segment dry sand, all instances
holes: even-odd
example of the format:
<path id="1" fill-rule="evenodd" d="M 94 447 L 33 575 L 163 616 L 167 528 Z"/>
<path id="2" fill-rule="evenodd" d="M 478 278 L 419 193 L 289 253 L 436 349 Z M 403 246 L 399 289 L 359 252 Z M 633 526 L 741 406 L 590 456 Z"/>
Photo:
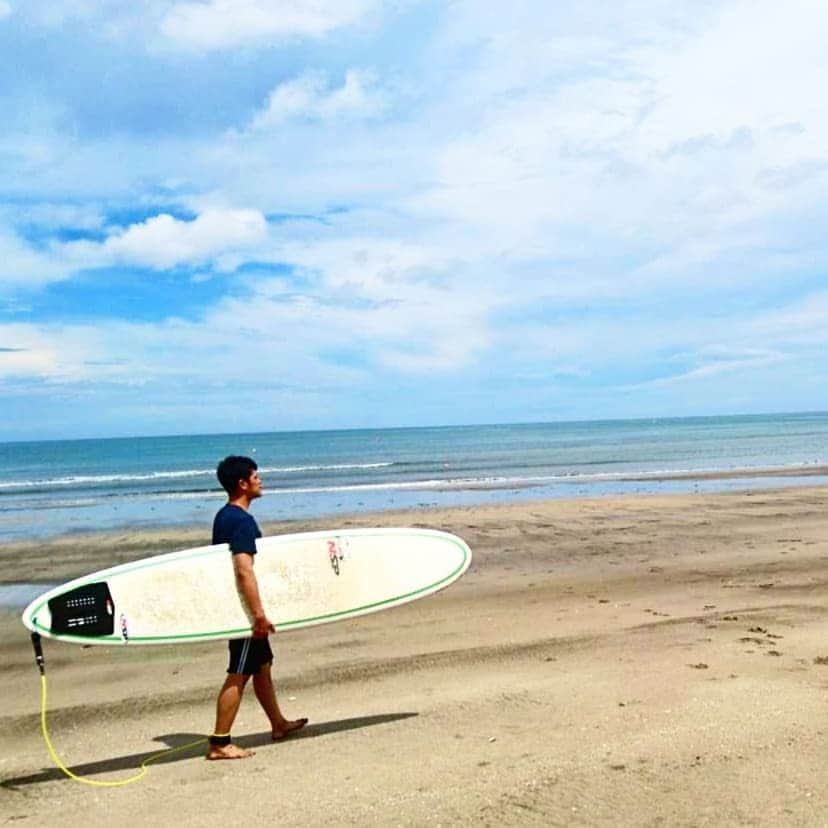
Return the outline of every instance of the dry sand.
<path id="1" fill-rule="evenodd" d="M 207 763 L 197 747 L 150 766 L 144 780 L 119 788 L 90 788 L 63 778 L 49 760 L 39 729 L 39 679 L 25 632 L 11 612 L 2 617 L 3 695 L 0 819 L 14 825 L 200 825 L 247 822 L 286 825 L 399 825 L 828 826 L 828 531 L 828 488 L 695 496 L 630 497 L 413 512 L 266 527 L 267 533 L 346 525 L 423 525 L 455 532 L 468 540 L 476 558 L 465 577 L 441 594 L 381 614 L 274 637 L 280 695 L 286 714 L 311 717 L 302 735 L 274 745 L 251 692 L 233 729 L 239 743 L 257 750 L 253 759 Z M 226 665 L 223 644 L 167 648 L 81 648 L 46 641 L 51 731 L 57 750 L 77 772 L 99 780 L 127 779 L 152 752 L 196 739 L 212 727 L 214 699 Z M 205 542 L 199 530 L 83 538 L 0 546 L 0 580 L 60 580 L 118 561 Z"/>

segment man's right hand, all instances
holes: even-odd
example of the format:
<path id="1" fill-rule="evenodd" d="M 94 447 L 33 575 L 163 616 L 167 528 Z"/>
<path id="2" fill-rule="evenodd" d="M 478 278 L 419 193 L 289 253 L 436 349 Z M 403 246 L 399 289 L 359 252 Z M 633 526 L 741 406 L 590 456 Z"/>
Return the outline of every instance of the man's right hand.
<path id="1" fill-rule="evenodd" d="M 275 627 L 271 621 L 265 616 L 259 616 L 254 619 L 254 623 L 252 631 L 252 637 L 257 638 L 266 638 L 271 633 L 275 632 Z"/>

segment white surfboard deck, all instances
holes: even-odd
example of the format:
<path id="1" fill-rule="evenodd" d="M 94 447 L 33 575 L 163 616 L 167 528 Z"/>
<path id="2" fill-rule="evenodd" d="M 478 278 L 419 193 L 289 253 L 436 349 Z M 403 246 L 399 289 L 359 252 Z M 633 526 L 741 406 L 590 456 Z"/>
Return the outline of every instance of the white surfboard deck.
<path id="1" fill-rule="evenodd" d="M 392 528 L 337 530 L 266 537 L 258 540 L 254 566 L 264 609 L 278 631 L 338 621 L 397 606 L 431 594 L 451 584 L 465 572 L 471 561 L 471 551 L 463 540 L 451 534 L 429 529 Z M 252 623 L 236 587 L 231 553 L 225 544 L 189 549 L 139 560 L 83 576 L 44 593 L 29 604 L 22 616 L 23 625 L 43 636 L 74 643 L 114 645 L 179 643 L 249 637 Z"/>

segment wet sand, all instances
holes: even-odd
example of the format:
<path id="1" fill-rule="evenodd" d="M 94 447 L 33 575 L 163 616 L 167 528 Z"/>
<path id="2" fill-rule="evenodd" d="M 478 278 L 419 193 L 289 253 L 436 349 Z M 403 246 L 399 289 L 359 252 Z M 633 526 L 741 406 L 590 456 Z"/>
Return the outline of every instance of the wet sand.
<path id="1" fill-rule="evenodd" d="M 49 759 L 39 728 L 39 682 L 26 632 L 11 611 L 0 617 L 0 645 L 4 657 L 0 818 L 10 825 L 199 825 L 228 820 L 267 820 L 286 825 L 828 825 L 828 487 L 711 495 L 638 496 L 408 512 L 263 526 L 267 534 L 339 526 L 418 525 L 455 532 L 467 540 L 476 557 L 468 573 L 449 590 L 403 607 L 348 622 L 274 636 L 280 697 L 287 715 L 309 715 L 311 722 L 299 736 L 273 744 L 252 692 L 245 700 L 234 730 L 238 743 L 257 750 L 253 759 L 208 764 L 197 746 L 152 765 L 142 781 L 119 788 L 89 788 L 65 779 Z M 163 747 L 191 742 L 212 728 L 214 699 L 225 668 L 225 646 L 217 643 L 184 647 L 80 648 L 46 641 L 50 727 L 56 749 L 77 773 L 99 780 L 128 779 L 143 760 Z M 205 542 L 205 526 L 188 530 L 64 538 L 42 543 L 0 545 L 0 582 L 61 581 L 106 565 Z"/>

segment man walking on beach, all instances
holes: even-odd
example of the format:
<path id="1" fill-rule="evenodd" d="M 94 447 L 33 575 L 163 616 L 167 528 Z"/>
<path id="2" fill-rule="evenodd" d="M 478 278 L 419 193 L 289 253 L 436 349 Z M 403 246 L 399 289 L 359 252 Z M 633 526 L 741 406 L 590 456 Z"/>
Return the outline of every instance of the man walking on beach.
<path id="1" fill-rule="evenodd" d="M 253 620 L 252 637 L 229 642 L 230 658 L 227 677 L 218 696 L 215 729 L 209 740 L 207 759 L 236 759 L 250 757 L 255 752 L 233 745 L 230 733 L 248 680 L 252 675 L 255 695 L 270 721 L 273 740 L 279 740 L 306 724 L 308 719 L 286 720 L 279 707 L 271 675 L 273 656 L 267 635 L 276 629 L 267 617 L 261 602 L 254 567 L 256 539 L 261 537 L 261 532 L 249 509 L 251 502 L 262 495 L 262 484 L 255 461 L 247 457 L 229 456 L 218 465 L 217 474 L 219 481 L 228 494 L 228 501 L 216 515 L 213 524 L 212 544 L 229 544 L 238 589 Z"/>

